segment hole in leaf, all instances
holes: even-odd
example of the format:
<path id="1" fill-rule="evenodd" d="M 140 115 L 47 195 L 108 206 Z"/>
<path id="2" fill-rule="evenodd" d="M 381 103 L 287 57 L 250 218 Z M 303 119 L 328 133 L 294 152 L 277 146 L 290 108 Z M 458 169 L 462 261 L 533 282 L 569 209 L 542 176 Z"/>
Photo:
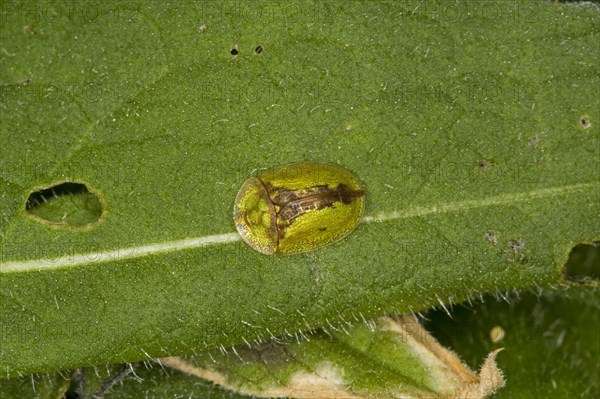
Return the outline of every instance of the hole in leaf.
<path id="1" fill-rule="evenodd" d="M 239 50 L 237 46 L 238 45 L 234 46 L 230 51 L 230 54 L 235 57 L 236 56 L 239 54 Z"/>
<path id="2" fill-rule="evenodd" d="M 571 251 L 568 259 L 563 268 L 563 272 L 565 279 L 580 283 L 587 283 L 600 282 L 600 242 L 596 242 L 592 244 L 580 244 L 574 247 Z"/>
<path id="3" fill-rule="evenodd" d="M 588 117 L 586 116 L 581 116 L 579 122 L 582 128 L 586 129 L 590 127 L 591 127 L 591 123 Z"/>
<path id="4" fill-rule="evenodd" d="M 254 51 L 257 54 L 261 54 L 263 51 L 263 47 L 259 45 L 259 46 L 256 47 Z"/>
<path id="5" fill-rule="evenodd" d="M 74 227 L 82 227 L 97 222 L 100 218 L 103 212 L 102 205 L 98 196 L 94 193 L 89 191 L 85 184 L 69 182 L 64 182 L 42 190 L 32 192 L 28 198 L 25 206 L 27 213 L 37 218 L 52 224 L 69 226 Z"/>

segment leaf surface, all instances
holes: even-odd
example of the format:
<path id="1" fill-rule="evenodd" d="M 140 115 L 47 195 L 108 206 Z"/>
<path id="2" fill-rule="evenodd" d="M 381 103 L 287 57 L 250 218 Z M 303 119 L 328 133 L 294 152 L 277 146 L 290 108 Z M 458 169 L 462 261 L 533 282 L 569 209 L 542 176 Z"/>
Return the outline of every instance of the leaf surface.
<path id="1" fill-rule="evenodd" d="M 498 290 L 547 285 L 560 279 L 560 268 L 573 244 L 600 238 L 600 145 L 599 46 L 596 9 L 534 2 L 502 2 L 491 8 L 481 3 L 407 2 L 193 3 L 11 3 L 2 8 L 0 67 L 2 102 L 0 185 L 0 373 L 2 377 L 98 364 L 185 354 L 353 320 L 361 320 L 394 311 L 417 311 Z M 232 216 L 233 200 L 239 187 L 255 170 L 297 161 L 332 162 L 353 171 L 366 186 L 366 216 L 352 236 L 319 251 L 291 256 L 264 256 L 253 251 L 236 236 Z M 99 196 L 104 211 L 98 222 L 78 231 L 41 222 L 27 213 L 25 203 L 31 193 L 65 181 L 82 183 Z"/>

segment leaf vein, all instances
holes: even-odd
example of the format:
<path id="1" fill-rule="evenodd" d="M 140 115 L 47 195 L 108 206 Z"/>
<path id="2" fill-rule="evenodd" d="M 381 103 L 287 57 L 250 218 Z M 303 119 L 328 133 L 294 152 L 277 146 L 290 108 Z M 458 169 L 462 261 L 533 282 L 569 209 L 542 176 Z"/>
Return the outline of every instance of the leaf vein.
<path id="1" fill-rule="evenodd" d="M 156 243 L 134 247 L 120 248 L 103 252 L 77 254 L 51 259 L 30 259 L 0 263 L 0 273 L 20 272 L 32 270 L 49 269 L 86 264 L 91 264 L 142 257 L 148 255 L 172 252 L 176 251 L 234 242 L 239 241 L 241 237 L 236 233 L 227 233 Z M 466 211 L 472 209 L 515 204 L 539 199 L 555 197 L 579 193 L 590 190 L 596 190 L 600 188 L 600 182 L 590 182 L 572 185 L 547 188 L 525 192 L 506 194 L 479 199 L 462 201 L 425 207 L 412 207 L 404 210 L 378 214 L 374 216 L 365 216 L 361 221 L 366 223 L 375 222 L 380 222 L 426 216 L 428 215 Z"/>

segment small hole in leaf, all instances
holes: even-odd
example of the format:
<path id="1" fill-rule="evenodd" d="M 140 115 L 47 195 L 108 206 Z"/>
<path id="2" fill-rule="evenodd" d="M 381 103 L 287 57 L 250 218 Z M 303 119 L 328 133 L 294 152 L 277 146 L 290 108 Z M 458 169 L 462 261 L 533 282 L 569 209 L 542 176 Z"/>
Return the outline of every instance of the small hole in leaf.
<path id="1" fill-rule="evenodd" d="M 263 51 L 263 47 L 259 45 L 259 46 L 256 47 L 254 51 L 257 54 L 261 54 Z"/>
<path id="2" fill-rule="evenodd" d="M 33 216 L 38 220 L 42 220 L 51 224 L 75 227 L 82 227 L 97 222 L 101 216 L 103 211 L 103 207 L 97 194 L 90 192 L 85 184 L 69 182 L 64 182 L 51 187 L 36 191 L 30 194 L 25 205 L 27 213 Z"/>
<path id="3" fill-rule="evenodd" d="M 239 50 L 237 46 L 238 45 L 234 46 L 230 51 L 230 54 L 235 57 L 236 56 L 239 54 Z"/>
<path id="4" fill-rule="evenodd" d="M 586 129 L 590 127 L 591 127 L 591 123 L 588 117 L 586 116 L 582 116 L 579 121 L 580 124 L 582 128 Z"/>
<path id="5" fill-rule="evenodd" d="M 568 280 L 579 283 L 592 283 L 592 284 L 600 282 L 600 242 L 596 242 L 592 244 L 581 244 L 574 247 L 571 251 L 568 259 L 563 268 L 563 276 Z"/>

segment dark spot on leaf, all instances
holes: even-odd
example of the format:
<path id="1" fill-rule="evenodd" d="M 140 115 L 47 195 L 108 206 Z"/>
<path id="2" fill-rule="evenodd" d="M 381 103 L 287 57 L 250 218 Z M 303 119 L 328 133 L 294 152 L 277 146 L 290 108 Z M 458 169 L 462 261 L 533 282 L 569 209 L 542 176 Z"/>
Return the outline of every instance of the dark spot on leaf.
<path id="1" fill-rule="evenodd" d="M 477 162 L 479 163 L 477 164 L 478 168 L 481 172 L 486 172 L 488 171 L 490 167 L 490 163 L 487 160 L 483 159 Z"/>
<path id="2" fill-rule="evenodd" d="M 325 227 L 321 227 L 320 226 L 319 231 L 323 232 L 326 231 L 327 228 Z"/>
<path id="3" fill-rule="evenodd" d="M 239 50 L 237 45 L 235 46 L 230 50 L 230 54 L 234 57 L 237 57 L 235 56 L 239 55 Z"/>
<path id="4" fill-rule="evenodd" d="M 528 145 L 533 148 L 537 147 L 539 140 L 537 136 L 535 135 L 528 138 Z"/>
<path id="5" fill-rule="evenodd" d="M 571 251 L 568 259 L 563 268 L 562 272 L 565 279 L 576 283 L 597 286 L 600 284 L 600 242 L 595 242 L 591 244 L 580 244 L 575 246 Z"/>
<path id="6" fill-rule="evenodd" d="M 23 32 L 28 35 L 33 36 L 35 36 L 39 34 L 38 30 L 37 29 L 34 25 L 30 24 L 28 24 L 23 27 Z"/>
<path id="7" fill-rule="evenodd" d="M 103 207 L 97 194 L 89 191 L 86 185 L 81 183 L 65 182 L 44 189 L 32 192 L 27 199 L 25 206 L 27 213 L 35 217 L 36 220 L 41 220 L 56 225 L 75 227 L 81 227 L 92 224 L 98 221 L 103 213 Z"/>
<path id="8" fill-rule="evenodd" d="M 485 238 L 491 243 L 495 245 L 497 244 L 497 238 L 498 240 L 497 233 L 493 231 L 488 231 L 484 233 Z"/>
<path id="9" fill-rule="evenodd" d="M 523 251 L 525 247 L 525 245 L 522 240 L 518 239 L 520 240 L 509 240 L 507 244 L 506 250 L 510 253 L 518 253 Z"/>
<path id="10" fill-rule="evenodd" d="M 513 263 L 519 263 L 523 265 L 527 264 L 530 261 L 526 258 L 525 249 L 525 243 L 520 239 L 514 239 L 508 241 L 506 245 L 505 252 L 507 256 L 507 261 Z"/>
<path id="11" fill-rule="evenodd" d="M 582 128 L 586 129 L 590 127 L 591 127 L 591 123 L 588 117 L 586 116 L 581 116 L 579 122 Z"/>
<path id="12" fill-rule="evenodd" d="M 257 54 L 261 54 L 263 51 L 263 47 L 259 45 L 259 46 L 256 47 L 254 51 Z"/>

